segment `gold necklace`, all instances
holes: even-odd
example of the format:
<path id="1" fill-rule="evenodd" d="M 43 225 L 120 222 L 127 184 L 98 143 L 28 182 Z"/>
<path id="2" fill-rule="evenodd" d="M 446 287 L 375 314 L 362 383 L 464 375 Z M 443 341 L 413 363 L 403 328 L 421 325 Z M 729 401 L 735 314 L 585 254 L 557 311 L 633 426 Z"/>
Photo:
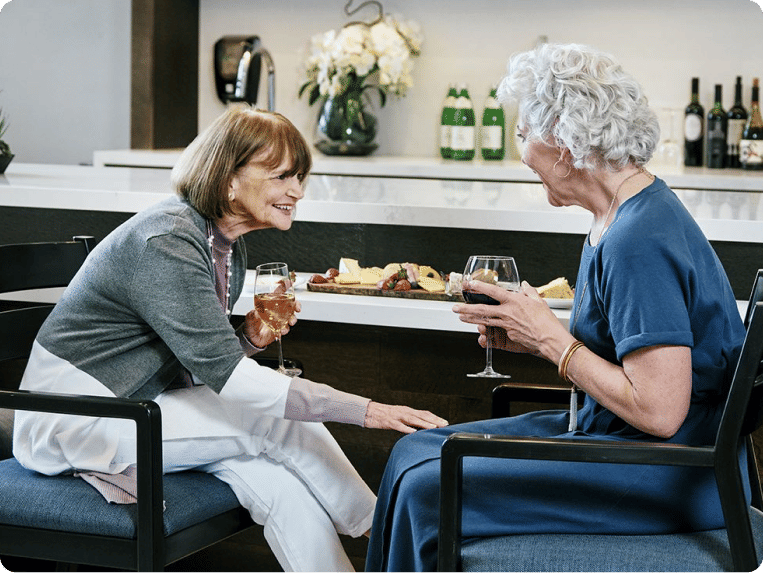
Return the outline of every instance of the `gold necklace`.
<path id="1" fill-rule="evenodd" d="M 606 215 L 604 221 L 603 226 L 596 243 L 593 249 L 597 249 L 604 235 L 612 225 L 606 226 L 606 223 L 612 211 L 615 202 L 621 189 L 627 181 L 640 174 L 648 175 L 653 181 L 654 177 L 647 170 L 640 166 L 637 171 L 624 179 L 618 186 L 611 201 Z M 571 334 L 574 336 L 575 329 L 582 303 L 588 284 L 588 280 L 586 280 L 575 313 L 572 325 Z"/>
<path id="2" fill-rule="evenodd" d="M 605 233 L 611 226 L 607 227 L 606 223 L 610 215 L 620 190 L 627 181 L 639 174 L 651 175 L 644 168 L 640 166 L 637 172 L 632 174 L 624 179 L 616 189 L 604 220 L 604 225 L 600 233 L 594 249 L 597 249 Z M 570 402 L 570 411 L 568 431 L 573 432 L 577 430 L 577 423 L 578 415 L 576 385 L 573 383 L 571 387 Z M 572 324 L 571 333 L 574 337 L 575 330 L 582 304 L 588 285 L 588 280 L 586 280 L 578 302 Z M 655 176 L 651 176 L 652 182 Z"/>

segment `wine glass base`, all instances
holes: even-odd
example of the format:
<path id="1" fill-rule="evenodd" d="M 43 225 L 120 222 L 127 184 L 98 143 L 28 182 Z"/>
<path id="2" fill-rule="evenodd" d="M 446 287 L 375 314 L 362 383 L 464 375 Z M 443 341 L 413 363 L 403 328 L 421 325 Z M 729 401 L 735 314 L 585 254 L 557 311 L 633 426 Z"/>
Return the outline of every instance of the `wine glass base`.
<path id="1" fill-rule="evenodd" d="M 302 372 L 301 369 L 295 368 L 279 368 L 277 371 L 282 374 L 284 374 L 291 377 L 295 377 L 300 376 Z"/>
<path id="2" fill-rule="evenodd" d="M 467 377 L 474 378 L 499 378 L 506 379 L 511 378 L 511 375 L 502 374 L 494 371 L 482 371 L 482 372 L 471 374 L 467 374 Z"/>

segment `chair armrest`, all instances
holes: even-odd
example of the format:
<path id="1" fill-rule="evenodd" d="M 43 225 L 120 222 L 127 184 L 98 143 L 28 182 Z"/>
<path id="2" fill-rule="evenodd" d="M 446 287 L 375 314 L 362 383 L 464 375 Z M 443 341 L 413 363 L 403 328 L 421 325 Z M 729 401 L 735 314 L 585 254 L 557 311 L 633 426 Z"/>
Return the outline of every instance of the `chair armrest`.
<path id="1" fill-rule="evenodd" d="M 37 392 L 0 390 L 0 408 L 99 417 L 129 419 L 136 423 L 138 519 L 137 529 L 139 537 L 146 536 L 151 539 L 152 551 L 163 547 L 163 480 L 161 413 L 159 406 L 155 402 L 147 400 L 140 401 L 114 397 L 103 397 Z"/>
<path id="2" fill-rule="evenodd" d="M 556 404 L 570 404 L 570 387 L 548 385 L 524 382 L 505 382 L 495 387 L 492 392 L 491 409 L 491 418 L 511 417 L 511 402 L 530 402 Z M 578 406 L 582 406 L 585 396 L 583 390 L 577 389 Z"/>
<path id="3" fill-rule="evenodd" d="M 457 433 L 451 435 L 444 443 L 441 450 L 440 501 L 440 527 L 438 549 L 438 571 L 458 571 L 460 562 L 461 503 L 463 466 L 462 461 L 464 457 L 487 457 L 606 463 L 714 467 L 714 447 L 696 447 L 677 444 L 591 440 L 574 440 L 563 438 L 543 438 Z"/>
<path id="4" fill-rule="evenodd" d="M 714 448 L 710 446 L 688 446 L 679 444 L 648 442 L 593 440 L 573 440 L 565 438 L 549 438 L 523 437 L 480 434 L 457 433 L 450 436 L 443 445 L 442 452 L 443 460 L 447 459 L 455 461 L 466 456 L 589 462 L 659 465 L 679 465 L 712 467 L 714 459 Z"/>

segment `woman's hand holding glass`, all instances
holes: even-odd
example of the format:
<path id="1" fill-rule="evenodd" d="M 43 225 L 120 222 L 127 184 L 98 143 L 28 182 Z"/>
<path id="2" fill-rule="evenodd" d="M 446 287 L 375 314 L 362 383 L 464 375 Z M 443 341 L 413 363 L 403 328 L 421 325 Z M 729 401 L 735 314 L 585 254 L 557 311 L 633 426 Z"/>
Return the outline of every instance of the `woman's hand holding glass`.
<path id="1" fill-rule="evenodd" d="M 533 287 L 524 281 L 518 292 L 508 291 L 500 287 L 479 281 L 471 281 L 467 287 L 473 292 L 489 296 L 498 301 L 499 305 L 458 304 L 453 307 L 453 311 L 457 313 L 461 321 L 478 325 L 480 335 L 478 341 L 482 347 L 488 347 L 487 331 L 491 334 L 491 343 L 494 348 L 517 353 L 527 353 L 547 358 L 553 362 L 555 351 L 551 348 L 559 345 L 551 343 L 559 337 L 571 338 L 570 334 Z"/>
<path id="2" fill-rule="evenodd" d="M 499 305 L 498 300 L 470 288 L 475 282 L 482 282 L 498 286 L 509 291 L 516 291 L 520 285 L 520 280 L 515 261 L 512 257 L 500 256 L 474 255 L 469 257 L 464 270 L 462 294 L 464 299 L 468 304 L 489 305 Z M 483 371 L 475 374 L 466 374 L 471 377 L 510 378 L 510 376 L 496 372 L 492 365 L 492 349 L 491 338 L 487 337 L 486 342 L 486 365 Z"/>
<path id="3" fill-rule="evenodd" d="M 299 376 L 302 372 L 297 368 L 286 368 L 284 364 L 281 338 L 296 321 L 295 315 L 298 304 L 295 297 L 293 283 L 286 263 L 277 262 L 263 264 L 256 266 L 254 304 L 259 320 L 269 327 L 278 343 L 279 361 L 278 372 L 290 376 Z"/>
<path id="4" fill-rule="evenodd" d="M 255 346 L 259 348 L 264 348 L 272 343 L 276 340 L 275 332 L 263 321 L 255 309 L 253 309 L 246 314 L 244 328 L 244 333 L 249 341 Z M 301 312 L 301 303 L 297 300 L 295 308 L 295 315 L 291 316 L 286 327 L 281 330 L 280 335 L 284 336 L 290 331 L 290 327 L 294 326 L 297 322 L 296 313 Z"/>

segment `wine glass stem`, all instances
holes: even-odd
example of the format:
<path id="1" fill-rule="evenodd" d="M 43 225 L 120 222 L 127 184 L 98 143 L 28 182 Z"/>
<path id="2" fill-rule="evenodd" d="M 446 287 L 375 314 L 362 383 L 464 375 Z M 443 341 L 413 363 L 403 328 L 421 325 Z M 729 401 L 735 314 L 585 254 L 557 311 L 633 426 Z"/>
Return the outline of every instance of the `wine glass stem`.
<path id="1" fill-rule="evenodd" d="M 489 328 L 486 332 L 487 336 L 486 347 L 486 365 L 485 369 L 488 373 L 493 371 L 492 362 L 492 349 L 491 338 Z"/>
<path id="2" fill-rule="evenodd" d="M 277 339 L 278 343 L 279 361 L 279 370 L 283 372 L 286 370 L 284 364 L 284 362 L 282 348 L 281 336 L 278 336 Z"/>

